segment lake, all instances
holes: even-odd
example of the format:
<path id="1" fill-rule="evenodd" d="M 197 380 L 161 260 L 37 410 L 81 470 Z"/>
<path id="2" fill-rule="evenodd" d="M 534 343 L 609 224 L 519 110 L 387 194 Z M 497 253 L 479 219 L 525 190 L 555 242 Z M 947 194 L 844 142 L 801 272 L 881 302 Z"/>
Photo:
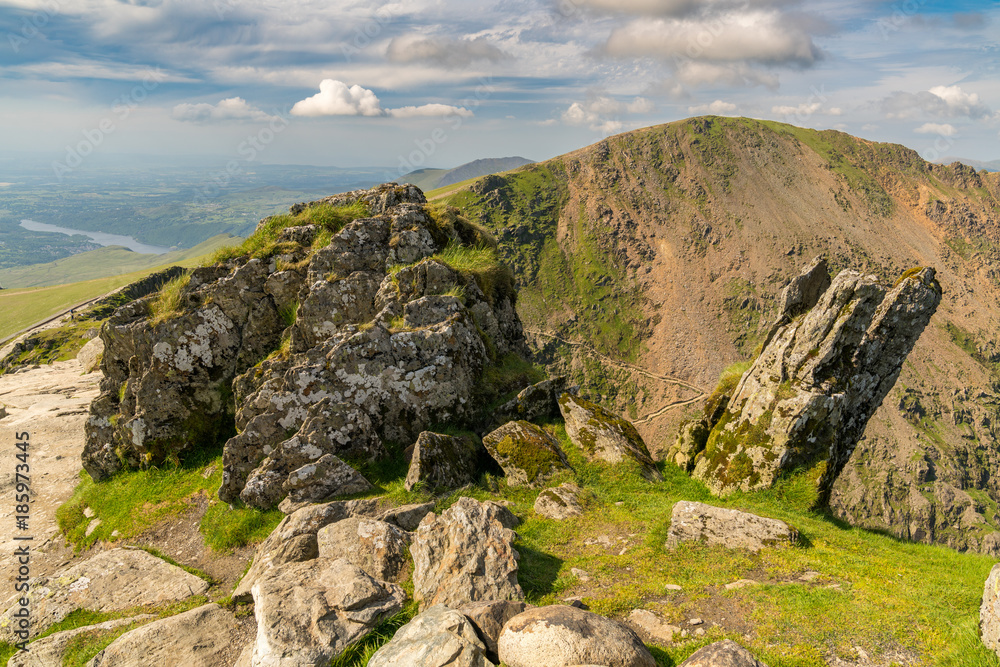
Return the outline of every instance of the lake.
<path id="1" fill-rule="evenodd" d="M 117 245 L 126 247 L 137 253 L 144 254 L 163 254 L 169 252 L 171 248 L 140 243 L 132 237 L 106 233 L 71 229 L 49 224 L 36 222 L 28 219 L 24 219 L 20 221 L 20 226 L 30 231 L 56 233 L 68 235 L 84 235 L 100 245 L 105 246 Z"/>

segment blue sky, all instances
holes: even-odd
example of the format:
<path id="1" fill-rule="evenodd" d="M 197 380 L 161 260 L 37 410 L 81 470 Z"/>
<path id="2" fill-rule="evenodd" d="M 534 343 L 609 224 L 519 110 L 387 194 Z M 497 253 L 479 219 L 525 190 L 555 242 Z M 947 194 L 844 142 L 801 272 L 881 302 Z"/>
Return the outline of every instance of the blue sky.
<path id="1" fill-rule="evenodd" d="M 621 131 L 708 113 L 776 119 L 807 127 L 840 129 L 873 140 L 903 143 L 930 159 L 953 155 L 985 160 L 1000 159 L 1000 6 L 997 2 L 729 0 L 399 0 L 388 2 L 301 0 L 0 0 L 0 143 L 7 151 L 32 151 L 68 165 L 91 154 L 205 155 L 207 159 L 350 166 L 453 166 L 475 158 L 512 155 L 544 160 Z"/>

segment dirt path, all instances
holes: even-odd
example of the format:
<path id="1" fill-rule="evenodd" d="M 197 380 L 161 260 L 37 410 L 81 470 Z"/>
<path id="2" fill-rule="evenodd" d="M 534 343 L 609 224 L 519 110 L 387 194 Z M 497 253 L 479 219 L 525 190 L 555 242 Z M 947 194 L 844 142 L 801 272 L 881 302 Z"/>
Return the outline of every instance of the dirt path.
<path id="1" fill-rule="evenodd" d="M 0 581 L 5 582 L 4 593 L 10 591 L 9 584 L 15 574 L 11 556 L 18 545 L 14 535 L 29 535 L 33 538 L 30 543 L 34 552 L 47 551 L 62 560 L 62 540 L 58 535 L 55 510 L 70 497 L 77 483 L 81 465 L 80 457 L 84 442 L 84 426 L 90 403 L 98 394 L 99 372 L 84 375 L 79 361 L 72 360 L 24 370 L 0 376 L 0 403 L 4 404 L 7 415 L 0 419 Z M 28 460 L 32 500 L 28 531 L 16 529 L 15 477 L 18 453 L 16 435 L 22 432 L 30 433 Z M 32 576 L 43 573 L 36 568 L 32 568 Z M 40 558 L 38 568 L 45 567 Z"/>
<path id="2" fill-rule="evenodd" d="M 634 420 L 632 424 L 639 425 L 644 424 L 663 416 L 673 409 L 685 406 L 698 401 L 705 397 L 708 391 L 687 381 L 675 377 L 653 373 L 645 369 L 605 356 L 589 345 L 583 342 L 571 341 L 550 333 L 524 328 L 526 333 L 556 340 L 565 344 L 583 349 L 584 351 L 608 364 L 633 372 L 658 381 L 683 387 L 698 392 L 698 395 L 692 398 L 673 402 L 663 406 L 654 412 Z"/>

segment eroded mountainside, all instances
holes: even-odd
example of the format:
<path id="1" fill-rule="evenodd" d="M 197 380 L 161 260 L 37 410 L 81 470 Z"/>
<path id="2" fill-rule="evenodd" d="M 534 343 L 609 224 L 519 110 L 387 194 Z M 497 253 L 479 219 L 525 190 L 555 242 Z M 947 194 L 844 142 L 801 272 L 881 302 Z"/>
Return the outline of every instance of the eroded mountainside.
<path id="1" fill-rule="evenodd" d="M 520 286 L 519 314 L 542 361 L 570 374 L 604 401 L 631 417 L 652 449 L 662 452 L 673 443 L 680 422 L 698 413 L 724 368 L 752 358 L 778 312 L 778 293 L 814 256 L 825 255 L 834 274 L 849 267 L 891 284 L 912 266 L 934 266 L 943 291 L 942 302 L 831 492 L 830 505 L 838 515 L 857 525 L 887 529 L 904 538 L 979 550 L 993 550 L 998 521 L 1000 455 L 995 444 L 1000 421 L 1000 343 L 995 332 L 1000 311 L 1000 177 L 960 165 L 934 166 L 903 146 L 870 142 L 835 131 L 818 132 L 772 122 L 704 117 L 625 133 L 556 159 L 480 179 L 447 199 L 492 228 Z"/>

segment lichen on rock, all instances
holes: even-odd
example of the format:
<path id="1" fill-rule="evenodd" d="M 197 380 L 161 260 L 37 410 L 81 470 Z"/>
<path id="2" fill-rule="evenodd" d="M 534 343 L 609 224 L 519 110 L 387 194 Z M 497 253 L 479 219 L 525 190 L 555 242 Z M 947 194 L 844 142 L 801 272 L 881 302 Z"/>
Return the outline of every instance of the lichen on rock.
<path id="1" fill-rule="evenodd" d="M 506 424 L 484 436 L 483 443 L 489 453 L 503 469 L 509 484 L 516 485 L 538 486 L 556 474 L 570 469 L 568 462 L 555 437 L 537 425 L 524 421 L 515 421 Z"/>

